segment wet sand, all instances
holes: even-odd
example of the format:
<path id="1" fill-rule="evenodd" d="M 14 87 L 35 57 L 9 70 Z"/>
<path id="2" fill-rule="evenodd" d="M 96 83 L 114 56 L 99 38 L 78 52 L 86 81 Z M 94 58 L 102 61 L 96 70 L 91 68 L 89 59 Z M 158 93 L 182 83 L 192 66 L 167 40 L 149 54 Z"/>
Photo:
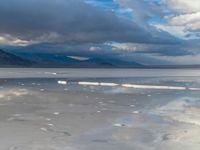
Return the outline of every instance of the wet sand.
<path id="1" fill-rule="evenodd" d="M 43 71 L 43 75 L 34 77 L 23 74 L 23 77 L 6 77 L 4 71 L 1 75 L 0 84 L 0 149 L 5 150 L 102 150 L 174 150 L 200 150 L 200 144 L 200 82 L 197 75 L 189 76 L 172 76 L 168 75 L 160 77 L 147 74 L 143 78 L 138 75 L 123 76 L 121 72 L 118 78 L 116 72 L 114 77 L 104 75 L 93 77 L 85 75 L 81 78 L 82 69 L 79 76 L 71 74 L 69 75 L 56 76 L 61 72 L 56 70 L 49 70 Z M 53 76 L 44 75 L 44 72 L 48 72 Z M 22 68 L 21 72 L 25 71 Z M 20 75 L 16 70 L 16 73 Z"/>

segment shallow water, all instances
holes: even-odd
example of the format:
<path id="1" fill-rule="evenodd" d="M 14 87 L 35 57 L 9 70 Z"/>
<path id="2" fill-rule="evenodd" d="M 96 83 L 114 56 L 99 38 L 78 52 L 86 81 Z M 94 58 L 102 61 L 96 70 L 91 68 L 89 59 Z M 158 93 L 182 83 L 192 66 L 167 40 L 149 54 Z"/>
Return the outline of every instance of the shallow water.
<path id="1" fill-rule="evenodd" d="M 200 69 L 89 69 L 85 68 L 81 69 L 65 68 L 53 68 L 55 69 L 49 68 L 50 69 L 44 68 L 0 68 L 0 78 L 24 78 L 33 77 L 31 78 L 40 77 L 46 77 L 44 78 L 51 77 L 62 77 L 66 78 L 67 77 L 86 77 L 84 78 L 92 77 L 90 78 L 101 77 L 111 78 L 118 77 L 168 77 L 172 76 L 172 77 L 176 76 L 177 77 L 199 77 L 200 75 Z"/>
<path id="2" fill-rule="evenodd" d="M 0 69 L 0 149 L 5 150 L 92 150 L 109 150 L 113 149 L 118 150 L 124 149 L 125 150 L 170 150 L 200 150 L 200 87 L 199 70 L 174 70 L 154 69 L 156 70 L 128 69 L 27 69 L 9 69 Z"/>

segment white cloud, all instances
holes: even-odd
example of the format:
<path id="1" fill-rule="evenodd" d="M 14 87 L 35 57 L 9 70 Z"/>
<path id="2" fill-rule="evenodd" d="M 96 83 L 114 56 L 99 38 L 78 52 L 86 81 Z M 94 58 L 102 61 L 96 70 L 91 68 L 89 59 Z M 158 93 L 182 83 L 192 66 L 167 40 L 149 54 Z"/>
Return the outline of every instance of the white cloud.
<path id="1" fill-rule="evenodd" d="M 172 28 L 176 27 L 180 27 L 181 30 L 182 28 L 182 32 L 190 32 L 190 34 L 197 35 L 197 38 L 200 31 L 200 1 L 198 0 L 162 0 L 162 2 L 168 6 L 171 11 L 172 15 L 168 16 L 166 16 L 166 18 L 169 22 L 169 23 Z"/>
<path id="2" fill-rule="evenodd" d="M 200 11 L 196 13 L 193 13 L 180 15 L 173 17 L 171 17 L 169 18 L 171 25 L 176 26 L 184 26 L 185 28 L 186 29 L 192 31 L 200 31 Z"/>
<path id="3" fill-rule="evenodd" d="M 115 43 L 111 46 L 113 46 L 112 50 L 117 51 L 123 51 L 132 52 L 137 51 L 137 46 L 140 44 L 128 43 Z"/>
<path id="4" fill-rule="evenodd" d="M 25 40 L 18 37 L 13 36 L 9 34 L 1 34 L 0 37 L 0 45 L 19 46 L 26 46 L 34 44 L 45 43 L 55 42 L 59 42 L 60 39 L 62 42 L 63 36 L 55 32 L 50 32 L 45 34 L 44 34 L 40 36 L 33 40 Z"/>
<path id="5" fill-rule="evenodd" d="M 2 45 L 17 46 L 26 46 L 34 43 L 36 42 L 30 41 L 22 40 L 16 37 L 13 37 L 9 35 L 0 35 L 0 44 Z"/>
<path id="6" fill-rule="evenodd" d="M 156 28 L 170 33 L 171 34 L 179 38 L 185 38 L 189 33 L 190 32 L 186 32 L 184 29 L 186 28 L 182 26 L 173 25 L 175 26 L 167 25 L 157 24 L 153 26 L 157 27 Z"/>
<path id="7" fill-rule="evenodd" d="M 158 7 L 157 7 L 151 3 L 149 3 L 144 0 L 115 0 L 113 1 L 121 5 L 121 7 L 124 7 L 128 9 L 126 10 L 131 10 L 130 13 L 132 13 L 134 17 L 132 18 L 134 18 L 134 22 L 135 22 L 144 28 L 147 29 L 149 28 L 148 24 L 148 20 L 151 16 L 155 15 L 158 11 Z"/>
<path id="8" fill-rule="evenodd" d="M 200 1 L 198 0 L 163 0 L 161 1 L 168 5 L 171 9 L 177 12 L 186 13 L 192 13 L 199 12 L 200 10 Z"/>
<path id="9" fill-rule="evenodd" d="M 93 46 L 89 48 L 89 51 L 94 51 L 103 50 L 99 47 L 95 47 Z"/>

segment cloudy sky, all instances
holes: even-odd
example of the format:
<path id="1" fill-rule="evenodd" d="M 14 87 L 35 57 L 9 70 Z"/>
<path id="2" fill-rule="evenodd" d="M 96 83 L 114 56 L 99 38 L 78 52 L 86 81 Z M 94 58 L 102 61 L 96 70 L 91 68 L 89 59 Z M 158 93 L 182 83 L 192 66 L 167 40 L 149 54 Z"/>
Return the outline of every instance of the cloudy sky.
<path id="1" fill-rule="evenodd" d="M 106 57 L 115 57 L 123 60 L 132 61 L 136 61 L 143 64 L 200 64 L 200 0 L 0 0 L 0 46 L 4 48 L 13 49 L 19 51 L 34 52 L 57 53 L 71 53 L 74 55 L 87 57 L 91 56 Z"/>

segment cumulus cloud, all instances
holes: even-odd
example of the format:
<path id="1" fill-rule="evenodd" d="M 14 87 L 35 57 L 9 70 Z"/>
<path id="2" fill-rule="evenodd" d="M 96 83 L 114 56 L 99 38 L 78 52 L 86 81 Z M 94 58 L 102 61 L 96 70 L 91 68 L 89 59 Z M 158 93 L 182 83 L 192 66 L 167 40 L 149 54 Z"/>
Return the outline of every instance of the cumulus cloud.
<path id="1" fill-rule="evenodd" d="M 95 46 L 91 46 L 89 49 L 89 51 L 95 51 L 102 50 L 102 48 L 100 47 Z"/>
<path id="2" fill-rule="evenodd" d="M 188 13 L 192 13 L 199 12 L 200 10 L 200 1 L 196 0 L 162 0 L 162 2 L 163 2 L 168 5 L 169 5 L 170 8 L 177 12 Z"/>
<path id="3" fill-rule="evenodd" d="M 193 51 L 191 49 L 191 45 L 186 44 L 188 43 L 183 43 L 178 45 L 174 45 L 168 44 L 170 45 L 156 44 L 150 44 L 128 43 L 115 43 L 111 44 L 112 48 L 110 48 L 114 51 L 115 51 L 123 53 L 129 53 L 130 56 L 132 52 L 133 56 L 134 55 L 137 53 L 144 54 L 153 54 L 159 56 L 179 56 L 192 55 L 193 53 Z"/>
<path id="4" fill-rule="evenodd" d="M 121 5 L 125 7 L 130 8 L 133 10 L 134 20 L 138 24 L 146 28 L 152 33 L 156 36 L 160 35 L 156 31 L 154 27 L 163 31 L 167 32 L 179 38 L 186 39 L 195 34 L 196 38 L 197 37 L 199 36 L 200 28 L 200 1 L 194 0 L 164 0 L 156 1 L 158 0 L 153 1 L 139 0 L 115 0 L 115 2 L 117 2 Z M 149 23 L 152 18 L 156 20 L 155 21 L 153 25 Z"/>
<path id="5" fill-rule="evenodd" d="M 180 56 L 180 57 L 193 56 L 193 54 L 198 54 L 198 44 L 186 40 L 200 35 L 200 2 L 196 0 L 154 0 L 150 1 L 144 0 L 118 0 L 104 1 L 92 0 L 64 0 L 0 0 L 0 45 L 21 46 L 25 46 L 16 48 L 16 50 L 33 51 L 54 52 L 52 53 L 60 52 L 67 53 L 71 56 L 77 56 L 88 57 L 92 56 L 107 57 L 117 57 L 131 60 L 133 58 L 140 62 L 163 62 L 174 61 L 168 58 Z M 104 6 L 109 4 L 109 8 Z M 150 22 L 154 19 L 154 23 Z M 187 57 L 188 59 L 194 57 Z"/>
<path id="6" fill-rule="evenodd" d="M 7 0 L 5 1 L 1 0 L 0 11 L 0 34 L 4 35 L 7 34 L 22 41 L 32 41 L 36 43 L 55 42 L 60 43 L 71 43 L 104 42 L 108 41 L 125 42 L 152 43 L 174 43 L 175 39 L 171 36 L 164 33 L 156 32 L 156 30 L 154 35 L 148 30 L 144 29 L 141 24 L 139 25 L 136 23 L 131 21 L 124 17 L 119 17 L 113 12 L 108 10 L 104 10 L 90 5 L 81 0 L 27 0 Z"/>
<path id="7" fill-rule="evenodd" d="M 152 17 L 153 16 L 158 15 L 156 14 L 162 15 L 162 11 L 161 8 L 156 5 L 156 3 L 150 2 L 148 2 L 144 0 L 113 0 L 118 3 L 123 7 L 125 7 L 131 9 L 134 17 L 134 21 L 138 24 L 144 27 L 149 28 L 148 19 Z"/>
<path id="8" fill-rule="evenodd" d="M 37 44 L 33 41 L 22 40 L 16 37 L 10 36 L 12 35 L 4 34 L 2 35 L 0 35 L 0 45 L 16 46 L 26 46 L 32 44 Z"/>
<path id="9" fill-rule="evenodd" d="M 194 13 L 179 15 L 174 17 L 170 17 L 168 18 L 170 21 L 171 25 L 176 26 L 184 26 L 185 29 L 191 31 L 196 32 L 200 32 L 200 11 L 196 13 Z"/>
<path id="10" fill-rule="evenodd" d="M 139 50 L 139 44 L 133 43 L 118 43 L 111 45 L 113 46 L 112 50 L 117 51 L 133 52 L 134 52 L 138 50 Z"/>
<path id="11" fill-rule="evenodd" d="M 187 31 L 185 31 L 185 27 L 183 26 L 174 26 L 170 25 L 166 24 L 168 25 L 164 24 L 155 24 L 154 26 L 158 29 L 160 29 L 164 31 L 168 32 L 181 39 L 187 39 L 187 35 L 190 33 Z"/>
<path id="12" fill-rule="evenodd" d="M 193 34 L 198 37 L 199 36 L 200 28 L 200 1 L 196 0 L 163 0 L 162 2 L 168 6 L 168 7 L 171 11 L 172 15 L 168 16 L 166 16 L 166 18 L 169 22 L 172 27 L 174 27 L 174 26 L 183 28 L 183 32 L 187 33 L 188 36 L 185 37 L 191 37 L 188 35 L 192 35 Z"/>

